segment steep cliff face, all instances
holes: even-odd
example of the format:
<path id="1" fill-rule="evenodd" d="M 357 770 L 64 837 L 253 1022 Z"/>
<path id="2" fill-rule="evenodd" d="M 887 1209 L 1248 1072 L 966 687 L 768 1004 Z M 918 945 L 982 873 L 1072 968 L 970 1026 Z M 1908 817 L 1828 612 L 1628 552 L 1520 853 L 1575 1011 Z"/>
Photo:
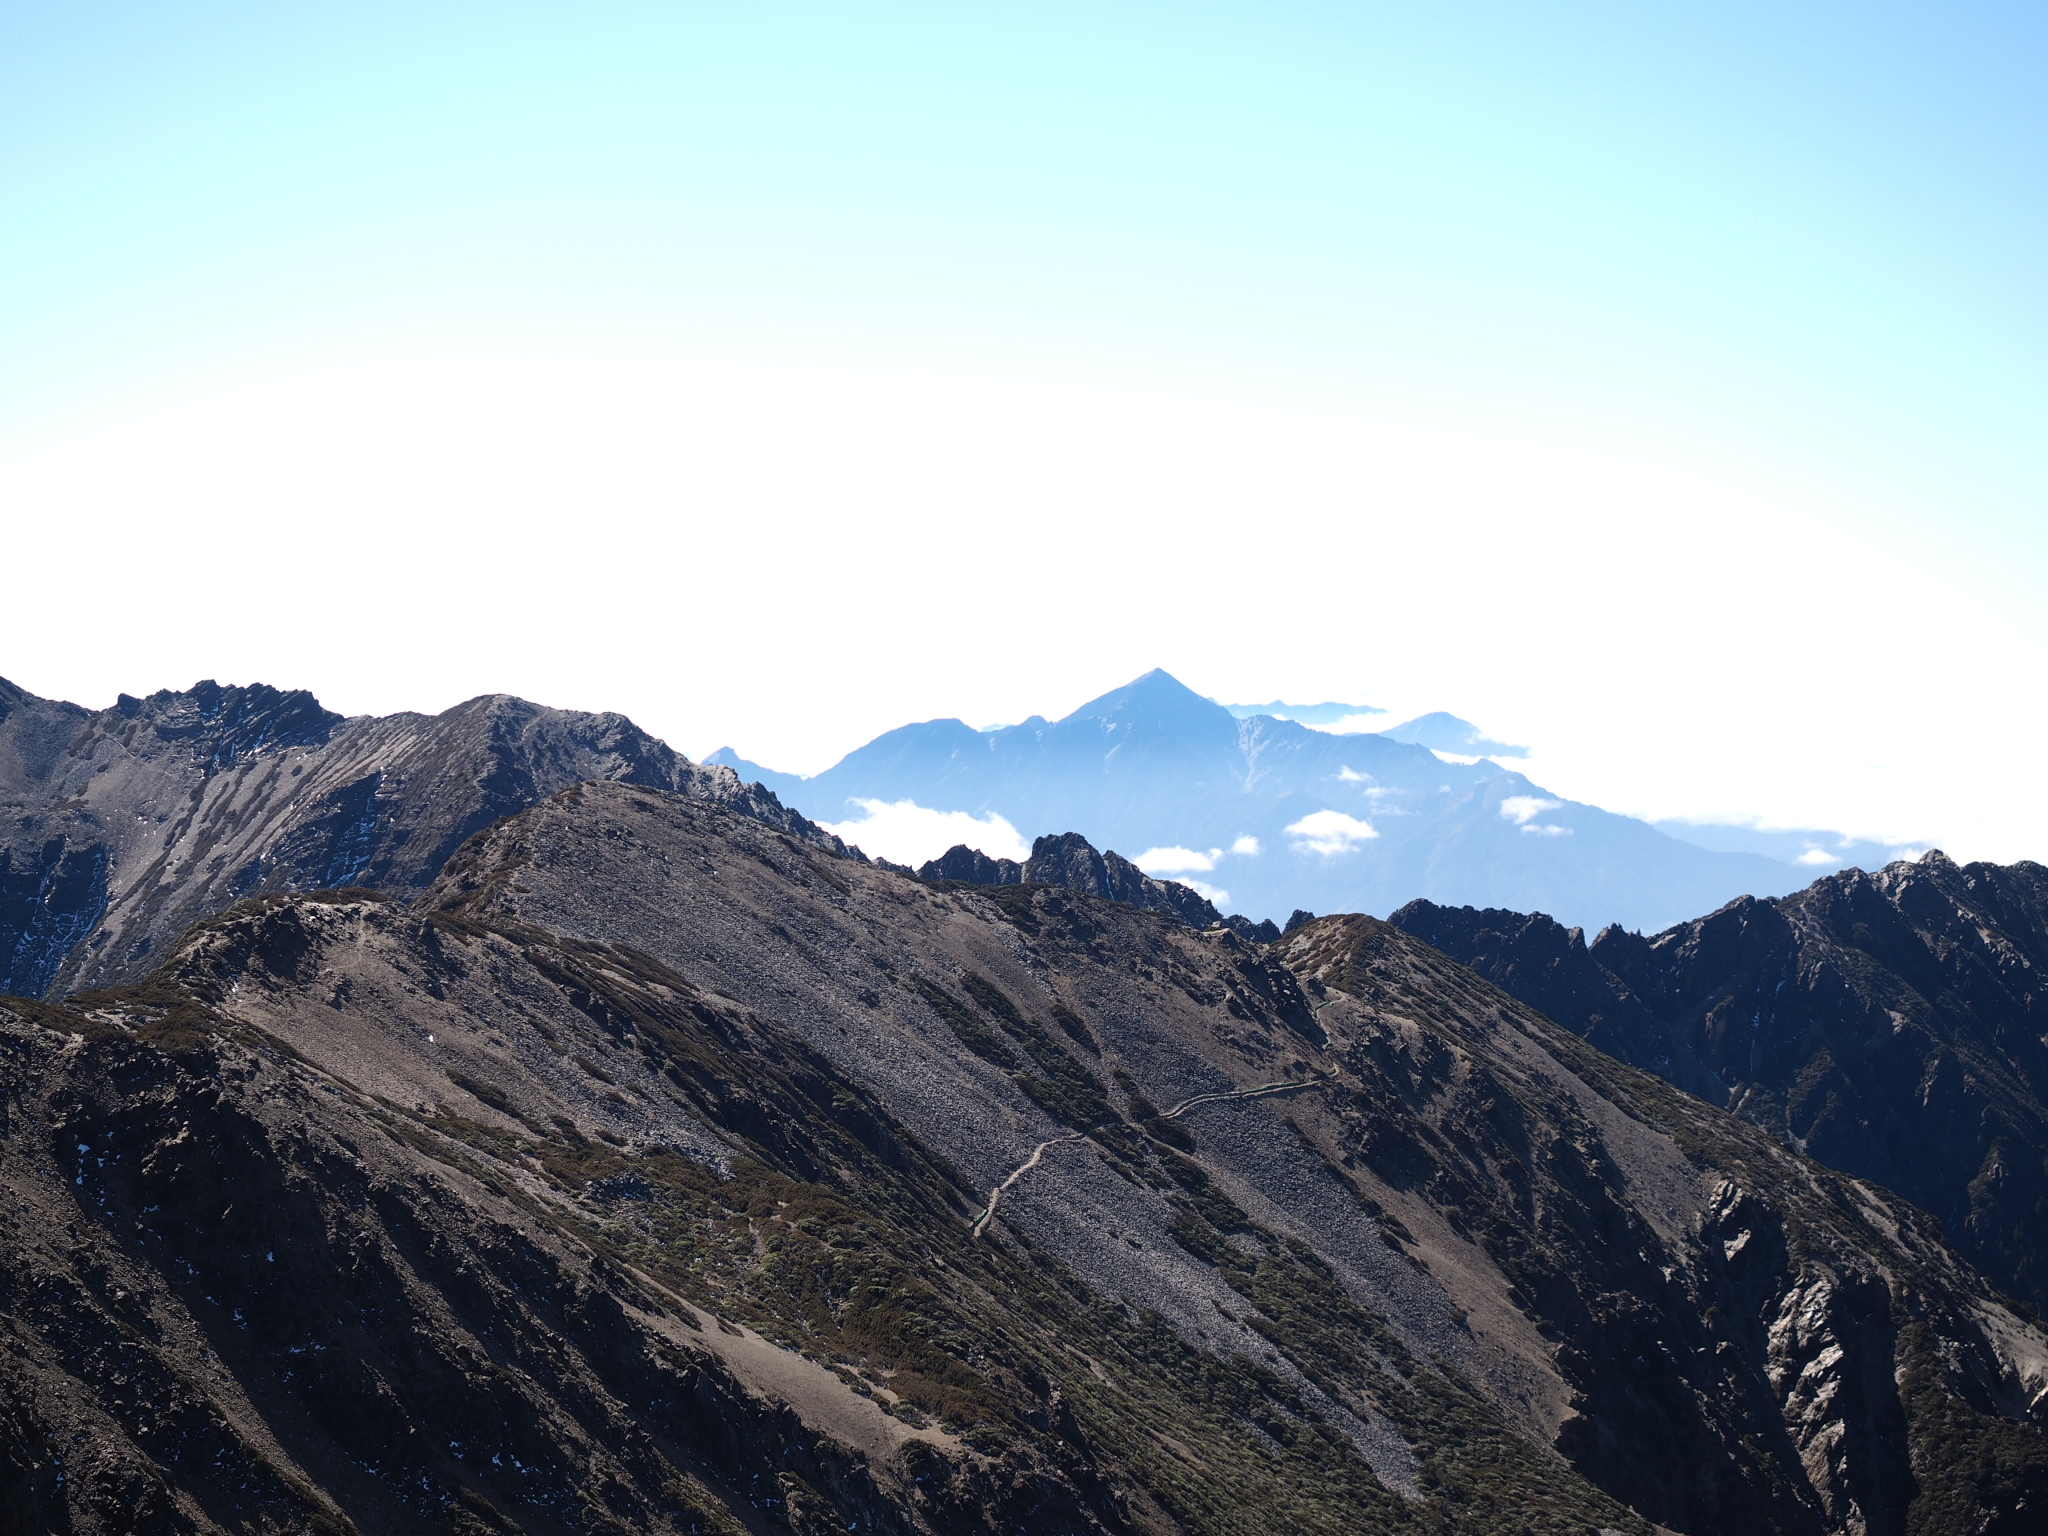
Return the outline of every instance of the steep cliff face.
<path id="1" fill-rule="evenodd" d="M 346 719 L 322 709 L 309 693 L 205 683 L 92 712 L 0 687 L 0 990 L 34 997 L 138 976 L 189 923 L 251 893 L 363 885 L 407 895 L 423 886 L 469 833 L 584 778 L 618 779 L 719 800 L 803 836 L 838 843 L 727 770 L 698 768 L 618 715 L 560 712 L 501 695 L 475 699 L 439 715 Z"/>
<path id="2" fill-rule="evenodd" d="M 2047 1338 L 2000 1304 L 1919 1213 L 1596 1051 L 1402 932 L 1365 918 L 1310 920 L 1272 947 L 1054 885 L 938 886 L 846 857 L 710 802 L 615 782 L 573 787 L 470 839 L 412 908 L 366 893 L 264 896 L 197 927 L 144 986 L 6 1007 L 1 1165 L 15 1227 L 0 1259 L 0 1496 L 36 1529 L 471 1531 L 1645 1532 L 2023 1531 L 2048 1493 Z"/>
<path id="3" fill-rule="evenodd" d="M 1410 904 L 1391 919 L 1610 1052 L 1729 1108 L 1831 1166 L 1894 1188 L 1939 1217 L 1960 1250 L 2000 1285 L 2038 1308 L 2048 1307 L 2048 995 L 2048 870 L 2034 864 L 1960 866 L 1936 853 L 1871 874 L 1853 870 L 1776 901 L 1739 900 L 1711 915 L 1647 938 L 1610 927 L 1591 943 L 1540 916 Z"/>

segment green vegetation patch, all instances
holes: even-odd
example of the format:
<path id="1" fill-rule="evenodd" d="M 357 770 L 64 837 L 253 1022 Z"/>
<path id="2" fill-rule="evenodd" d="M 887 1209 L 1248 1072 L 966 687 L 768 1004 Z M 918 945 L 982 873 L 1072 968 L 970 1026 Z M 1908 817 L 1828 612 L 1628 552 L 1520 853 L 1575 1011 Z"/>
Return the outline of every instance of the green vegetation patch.
<path id="1" fill-rule="evenodd" d="M 905 983 L 939 1014 L 963 1045 L 978 1057 L 1006 1070 L 1015 1071 L 1023 1066 L 1019 1056 L 986 1021 L 965 1003 L 938 983 L 926 977 L 913 975 Z"/>

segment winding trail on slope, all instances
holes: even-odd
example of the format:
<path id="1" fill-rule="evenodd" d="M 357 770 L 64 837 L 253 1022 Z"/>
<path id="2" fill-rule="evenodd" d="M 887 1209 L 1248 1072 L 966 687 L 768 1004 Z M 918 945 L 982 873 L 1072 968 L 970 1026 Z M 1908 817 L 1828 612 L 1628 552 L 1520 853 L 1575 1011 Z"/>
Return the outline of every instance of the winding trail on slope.
<path id="1" fill-rule="evenodd" d="M 1037 1144 L 1029 1156 L 992 1190 L 987 1206 L 971 1219 L 971 1236 L 979 1239 L 994 1218 L 1001 1196 L 1026 1173 L 1039 1164 L 1048 1149 L 1061 1144 L 1082 1141 L 1096 1131 L 1124 1122 L 1107 1119 L 1083 1130 L 1071 1131 Z M 1271 1096 L 1329 1084 L 1338 1078 L 1334 1069 L 1317 1077 L 1299 1081 L 1284 1081 L 1248 1089 L 1200 1094 L 1184 1100 L 1159 1115 L 1160 1120 L 1177 1119 L 1193 1108 L 1211 1103 Z"/>

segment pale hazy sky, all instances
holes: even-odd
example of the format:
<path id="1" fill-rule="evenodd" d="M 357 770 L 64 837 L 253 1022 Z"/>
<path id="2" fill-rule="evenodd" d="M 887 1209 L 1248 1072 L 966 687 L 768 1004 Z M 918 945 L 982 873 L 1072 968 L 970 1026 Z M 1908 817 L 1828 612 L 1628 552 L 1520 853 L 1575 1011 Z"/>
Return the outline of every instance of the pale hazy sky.
<path id="1" fill-rule="evenodd" d="M 804 771 L 909 718 L 1053 715 L 1154 665 L 1221 699 L 1337 699 L 1458 713 L 1538 750 L 1531 774 L 1551 789 L 1635 813 L 1740 816 L 1942 842 L 1959 855 L 2048 857 L 2041 689 L 2048 540 L 2048 12 L 2037 5 L 1336 5 L 1249 5 L 0 5 L 0 676 L 87 705 L 205 677 L 305 686 L 347 712 L 439 708 L 484 690 L 626 712 L 695 756 L 717 745 Z"/>

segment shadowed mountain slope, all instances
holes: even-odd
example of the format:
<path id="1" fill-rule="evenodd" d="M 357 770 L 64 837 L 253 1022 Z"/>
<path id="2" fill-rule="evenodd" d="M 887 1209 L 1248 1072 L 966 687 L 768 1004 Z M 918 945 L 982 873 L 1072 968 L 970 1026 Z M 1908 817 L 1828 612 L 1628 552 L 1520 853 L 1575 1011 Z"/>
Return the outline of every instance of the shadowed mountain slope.
<path id="1" fill-rule="evenodd" d="M 576 786 L 470 838 L 411 909 L 367 892 L 263 896 L 198 926 L 144 986 L 5 1008 L 0 1169 L 15 1205 L 0 1267 L 0 1498 L 30 1529 L 555 1532 L 1573 1532 L 2023 1532 L 2048 1491 L 2048 1339 L 2002 1306 L 1920 1213 L 1595 1050 L 1413 938 L 1371 918 L 1321 918 L 1268 946 L 1056 885 L 937 885 L 843 856 L 715 803 L 612 781 Z"/>
<path id="2" fill-rule="evenodd" d="M 1543 916 L 1412 903 L 1391 919 L 1607 1051 L 1728 1108 L 1829 1165 L 1897 1189 L 1940 1218 L 1958 1248 L 2001 1286 L 2039 1308 L 2048 1308 L 2048 873 L 2038 864 L 1959 866 L 1938 852 L 1870 874 L 1850 870 L 1776 901 L 1744 900 L 1647 938 L 1611 927 L 1592 942 Z"/>
<path id="3" fill-rule="evenodd" d="M 615 779 L 714 798 L 804 836 L 834 841 L 728 770 L 699 768 L 620 716 L 549 709 L 504 695 L 484 696 L 437 715 L 340 718 L 305 692 L 201 683 L 187 692 L 123 698 L 104 712 L 38 698 L 0 680 L 0 990 L 31 996 L 137 977 L 188 924 L 248 894 L 362 884 L 404 896 L 421 888 L 469 833 L 580 780 Z"/>

